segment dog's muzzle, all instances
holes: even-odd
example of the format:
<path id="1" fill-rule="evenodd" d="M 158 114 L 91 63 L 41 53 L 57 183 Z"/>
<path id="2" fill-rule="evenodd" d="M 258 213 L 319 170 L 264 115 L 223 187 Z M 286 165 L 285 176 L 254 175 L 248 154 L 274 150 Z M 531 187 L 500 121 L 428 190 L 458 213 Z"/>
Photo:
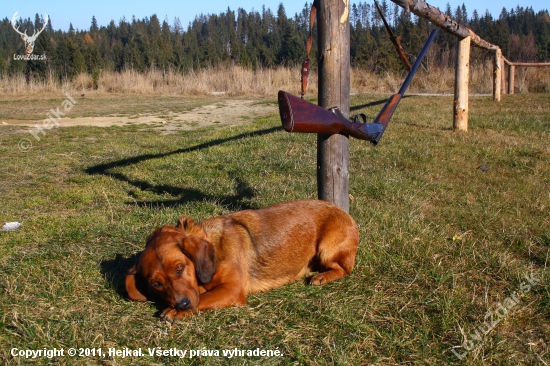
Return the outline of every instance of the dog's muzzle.
<path id="1" fill-rule="evenodd" d="M 186 297 L 181 299 L 175 305 L 176 310 L 181 311 L 185 310 L 189 310 L 191 305 L 191 302 L 189 298 Z"/>

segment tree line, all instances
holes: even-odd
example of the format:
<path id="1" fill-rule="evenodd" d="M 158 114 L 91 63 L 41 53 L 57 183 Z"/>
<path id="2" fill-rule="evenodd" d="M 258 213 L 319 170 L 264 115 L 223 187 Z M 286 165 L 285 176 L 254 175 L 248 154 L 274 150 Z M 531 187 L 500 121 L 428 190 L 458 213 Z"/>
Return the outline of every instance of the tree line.
<path id="1" fill-rule="evenodd" d="M 251 68 L 299 65 L 305 57 L 305 44 L 308 32 L 310 4 L 306 3 L 302 11 L 292 16 L 287 16 L 282 2 L 274 13 L 264 6 L 260 11 L 248 12 L 241 8 L 234 11 L 229 8 L 221 14 L 197 15 L 185 30 L 179 19 L 161 21 L 155 14 L 141 19 L 122 19 L 100 26 L 93 16 L 89 30 L 75 30 L 71 24 L 68 31 L 54 30 L 50 18 L 34 46 L 34 55 L 45 55 L 46 60 L 21 60 L 14 56 L 25 54 L 25 44 L 13 28 L 8 17 L 0 22 L 0 75 L 25 74 L 27 78 L 43 78 L 50 74 L 62 80 L 69 80 L 80 73 L 89 73 L 95 77 L 103 70 L 121 71 L 127 69 L 146 71 L 152 68 L 186 73 L 194 70 L 226 64 L 236 64 Z M 444 13 L 470 28 L 484 39 L 501 47 L 505 56 L 512 61 L 548 61 L 550 57 L 550 17 L 547 9 L 536 13 L 531 7 L 518 7 L 508 10 L 504 8 L 496 19 L 488 11 L 481 15 L 475 9 L 470 15 L 464 5 L 453 9 L 448 3 Z M 374 4 L 360 2 L 353 4 L 350 10 L 351 44 L 351 66 L 378 72 L 401 69 L 401 65 Z M 381 0 L 380 5 L 395 34 L 403 36 L 402 45 L 412 59 L 419 51 L 432 27 L 427 21 L 404 11 L 392 2 Z M 453 66 L 457 38 L 440 31 L 432 47 L 436 56 L 428 64 L 435 67 Z M 37 14 L 34 19 L 21 19 L 15 24 L 22 30 L 26 29 L 29 36 L 36 29 L 42 29 L 45 20 Z M 482 59 L 490 55 L 478 50 L 472 57 Z M 311 55 L 316 55 L 315 42 Z M 314 56 L 311 67 L 316 67 Z"/>

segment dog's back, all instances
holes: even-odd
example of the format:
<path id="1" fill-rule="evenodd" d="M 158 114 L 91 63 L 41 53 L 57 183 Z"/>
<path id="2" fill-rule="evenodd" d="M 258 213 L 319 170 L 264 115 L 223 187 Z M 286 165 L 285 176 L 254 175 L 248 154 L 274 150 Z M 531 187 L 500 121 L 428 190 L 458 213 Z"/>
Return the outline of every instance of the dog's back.
<path id="1" fill-rule="evenodd" d="M 197 223 L 216 250 L 218 263 L 239 263 L 244 293 L 251 293 L 275 288 L 308 275 L 310 271 L 335 271 L 339 273 L 334 279 L 330 275 L 312 278 L 312 284 L 321 284 L 349 274 L 353 270 L 359 237 L 357 225 L 351 216 L 335 205 L 324 201 L 293 201 L 278 204 L 257 210 L 247 210 L 213 218 Z"/>

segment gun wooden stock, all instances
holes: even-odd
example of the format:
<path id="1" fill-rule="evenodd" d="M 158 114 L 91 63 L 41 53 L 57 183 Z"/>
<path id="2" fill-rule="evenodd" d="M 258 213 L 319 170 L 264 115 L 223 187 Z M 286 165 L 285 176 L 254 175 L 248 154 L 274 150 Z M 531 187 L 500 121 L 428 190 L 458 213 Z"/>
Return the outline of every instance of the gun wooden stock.
<path id="1" fill-rule="evenodd" d="M 280 117 L 282 122 L 283 128 L 288 132 L 322 133 L 325 134 L 337 134 L 341 133 L 372 142 L 377 143 L 383 131 L 384 126 L 380 123 L 368 123 L 352 122 L 342 115 L 339 109 L 335 107 L 327 110 L 314 104 L 283 91 L 279 91 L 278 96 Z"/>

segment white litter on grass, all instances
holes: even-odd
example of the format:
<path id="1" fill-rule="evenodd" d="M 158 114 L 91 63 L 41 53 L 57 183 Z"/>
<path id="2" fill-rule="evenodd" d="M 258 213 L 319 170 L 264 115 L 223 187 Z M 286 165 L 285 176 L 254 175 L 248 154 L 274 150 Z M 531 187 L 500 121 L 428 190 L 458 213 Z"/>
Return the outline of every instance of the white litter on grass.
<path id="1" fill-rule="evenodd" d="M 10 231 L 18 229 L 22 224 L 23 223 L 17 222 L 8 222 L 2 227 L 2 231 Z"/>

